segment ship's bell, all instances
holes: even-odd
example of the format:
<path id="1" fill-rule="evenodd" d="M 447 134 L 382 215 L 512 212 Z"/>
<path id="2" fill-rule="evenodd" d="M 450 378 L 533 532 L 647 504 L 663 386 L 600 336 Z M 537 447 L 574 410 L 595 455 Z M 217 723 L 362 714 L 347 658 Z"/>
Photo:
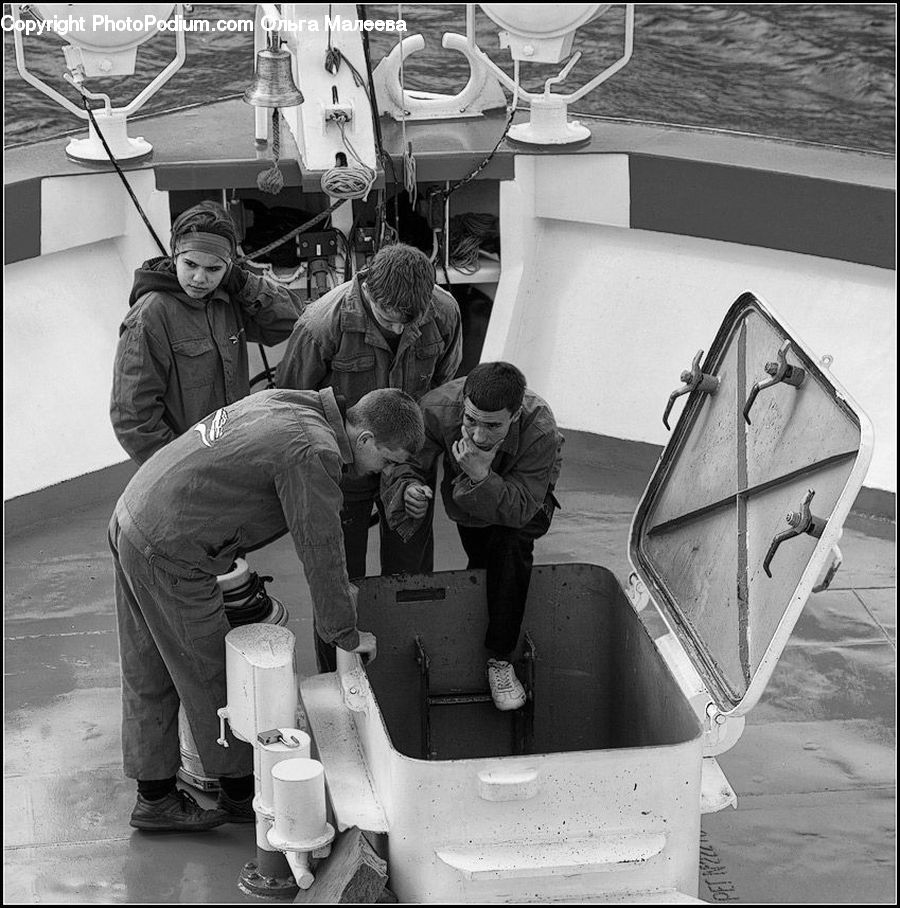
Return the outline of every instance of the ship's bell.
<path id="1" fill-rule="evenodd" d="M 292 73 L 290 52 L 282 49 L 267 48 L 257 53 L 257 63 L 254 84 L 244 92 L 243 99 L 249 104 L 260 107 L 273 108 L 286 108 L 296 106 L 304 102 L 304 96 L 294 82 Z"/>

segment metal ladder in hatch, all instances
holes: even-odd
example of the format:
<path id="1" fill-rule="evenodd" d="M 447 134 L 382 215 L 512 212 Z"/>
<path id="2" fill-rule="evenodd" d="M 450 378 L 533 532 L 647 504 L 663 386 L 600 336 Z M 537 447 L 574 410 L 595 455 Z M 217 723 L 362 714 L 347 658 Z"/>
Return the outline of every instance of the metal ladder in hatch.
<path id="1" fill-rule="evenodd" d="M 434 745 L 431 721 L 431 709 L 437 707 L 457 706 L 492 702 L 492 697 L 489 690 L 472 691 L 434 692 L 431 687 L 430 670 L 430 658 L 421 637 L 415 636 L 416 658 L 420 674 L 420 705 L 422 750 L 424 759 L 433 760 L 438 758 Z M 534 706 L 536 653 L 531 635 L 525 632 L 522 658 L 517 663 L 517 675 L 526 691 L 526 704 L 519 709 L 509 711 L 512 721 L 512 755 L 532 754 L 534 742 Z"/>

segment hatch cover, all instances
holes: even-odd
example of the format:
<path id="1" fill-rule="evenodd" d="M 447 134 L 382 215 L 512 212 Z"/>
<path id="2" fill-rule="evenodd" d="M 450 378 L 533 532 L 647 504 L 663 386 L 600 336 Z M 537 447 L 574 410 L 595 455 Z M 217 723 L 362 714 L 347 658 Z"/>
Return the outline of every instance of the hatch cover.
<path id="1" fill-rule="evenodd" d="M 719 709 L 734 716 L 748 712 L 760 697 L 818 575 L 825 569 L 845 518 L 861 486 L 871 456 L 872 432 L 869 422 L 796 336 L 752 293 L 744 293 L 729 310 L 701 367 L 703 384 L 687 396 L 685 406 L 636 512 L 630 536 L 630 555 L 633 566 L 703 678 Z"/>

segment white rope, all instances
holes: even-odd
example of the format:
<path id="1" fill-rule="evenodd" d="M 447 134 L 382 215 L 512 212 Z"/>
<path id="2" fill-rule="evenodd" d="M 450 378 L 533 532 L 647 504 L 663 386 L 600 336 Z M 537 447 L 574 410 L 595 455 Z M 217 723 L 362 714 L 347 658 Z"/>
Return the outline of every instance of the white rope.
<path id="1" fill-rule="evenodd" d="M 276 196 L 284 188 L 284 177 L 279 168 L 280 148 L 280 124 L 282 116 L 279 108 L 274 108 L 272 112 L 272 139 L 273 161 L 272 167 L 265 171 L 260 172 L 257 177 L 257 185 L 260 190 Z"/>
<path id="2" fill-rule="evenodd" d="M 365 164 L 346 135 L 344 119 L 336 119 L 344 146 L 357 164 L 331 168 L 322 175 L 320 183 L 322 189 L 330 198 L 349 199 L 366 199 L 377 177 L 376 171 Z"/>

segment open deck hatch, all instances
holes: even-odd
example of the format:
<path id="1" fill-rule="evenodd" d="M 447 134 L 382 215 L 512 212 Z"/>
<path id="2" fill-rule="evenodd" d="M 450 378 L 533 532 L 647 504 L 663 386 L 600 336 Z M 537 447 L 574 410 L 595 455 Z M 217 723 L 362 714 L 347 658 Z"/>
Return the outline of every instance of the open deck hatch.
<path id="1" fill-rule="evenodd" d="M 722 712 L 742 715 L 757 702 L 818 575 L 823 571 L 871 457 L 871 429 L 822 367 L 755 296 L 745 292 L 729 310 L 700 369 L 713 391 L 692 391 L 635 514 L 630 541 L 631 562 Z M 514 714 L 497 712 L 486 696 L 484 633 L 487 617 L 482 571 L 454 571 L 423 577 L 368 578 L 360 586 L 359 622 L 379 636 L 379 655 L 367 671 L 394 748 L 409 757 L 452 759 L 665 745 L 688 741 L 699 733 L 697 719 L 623 590 L 608 569 L 595 565 L 564 564 L 535 566 L 523 627 L 523 654 L 516 671 L 532 694 L 526 707 Z M 809 511 L 809 534 L 791 525 L 785 515 Z"/>
<path id="2" fill-rule="evenodd" d="M 394 748 L 408 757 L 443 760 L 622 748 L 682 743 L 699 735 L 699 724 L 612 572 L 592 564 L 538 565 L 534 568 L 523 627 L 523 657 L 517 663 L 517 673 L 532 693 L 527 707 L 513 712 L 498 712 L 487 693 L 483 639 L 487 623 L 484 571 L 447 571 L 431 575 L 368 578 L 360 583 L 359 622 L 379 637 L 378 657 L 366 669 Z"/>

